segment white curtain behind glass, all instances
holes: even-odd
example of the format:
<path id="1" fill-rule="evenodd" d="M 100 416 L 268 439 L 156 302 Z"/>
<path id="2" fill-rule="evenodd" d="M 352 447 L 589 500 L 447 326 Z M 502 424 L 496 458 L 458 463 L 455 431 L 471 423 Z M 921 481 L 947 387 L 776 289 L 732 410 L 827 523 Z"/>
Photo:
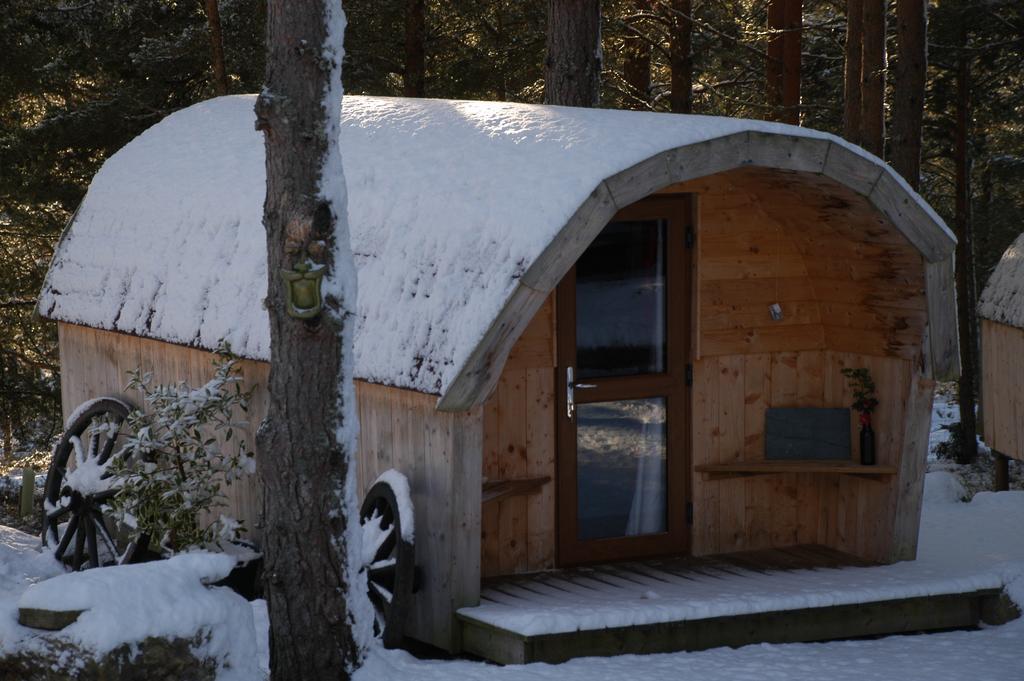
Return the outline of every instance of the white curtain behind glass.
<path id="1" fill-rule="evenodd" d="M 666 532 L 666 481 L 665 437 L 664 420 L 659 422 L 645 421 L 640 440 L 640 450 L 637 454 L 638 461 L 632 502 L 625 532 L 625 536 L 633 536 Z"/>

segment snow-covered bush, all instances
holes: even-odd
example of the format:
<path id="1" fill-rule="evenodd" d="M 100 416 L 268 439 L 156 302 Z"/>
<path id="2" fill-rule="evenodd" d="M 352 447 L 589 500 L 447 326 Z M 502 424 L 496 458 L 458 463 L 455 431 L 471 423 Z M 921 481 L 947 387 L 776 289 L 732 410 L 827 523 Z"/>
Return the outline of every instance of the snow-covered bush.
<path id="1" fill-rule="evenodd" d="M 152 385 L 152 374 L 132 371 L 129 387 L 142 393 L 148 411 L 134 410 L 127 417 L 129 436 L 120 454 L 112 459 L 111 468 L 120 490 L 111 503 L 113 516 L 127 527 L 135 539 L 147 534 L 166 554 L 197 546 L 208 547 L 236 539 L 242 527 L 238 521 L 218 512 L 228 501 L 221 488 L 223 483 L 229 485 L 255 470 L 254 458 L 244 438 L 237 437 L 245 422 L 237 420 L 237 414 L 246 412 L 251 391 L 242 391 L 237 363 L 227 347 L 221 347 L 214 363 L 215 375 L 207 384 L 195 390 L 183 382 L 175 385 Z"/>

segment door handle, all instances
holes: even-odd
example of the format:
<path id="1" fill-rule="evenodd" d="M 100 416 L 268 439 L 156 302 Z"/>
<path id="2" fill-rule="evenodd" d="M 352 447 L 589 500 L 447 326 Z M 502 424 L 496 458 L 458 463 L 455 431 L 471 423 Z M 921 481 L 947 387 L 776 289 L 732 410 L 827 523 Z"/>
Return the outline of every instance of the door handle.
<path id="1" fill-rule="evenodd" d="M 566 396 L 567 418 L 571 420 L 574 416 L 575 410 L 575 389 L 591 389 L 599 387 L 595 384 L 585 383 L 574 383 L 574 367 L 568 366 L 566 372 Z"/>

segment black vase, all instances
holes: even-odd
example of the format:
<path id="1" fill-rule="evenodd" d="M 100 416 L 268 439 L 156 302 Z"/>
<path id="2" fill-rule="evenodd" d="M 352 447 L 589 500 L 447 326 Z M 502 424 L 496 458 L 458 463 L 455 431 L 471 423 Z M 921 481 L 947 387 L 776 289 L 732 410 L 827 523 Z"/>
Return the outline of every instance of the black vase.
<path id="1" fill-rule="evenodd" d="M 875 452 L 874 432 L 871 425 L 862 425 L 860 432 L 860 443 L 861 465 L 873 465 L 876 463 Z"/>

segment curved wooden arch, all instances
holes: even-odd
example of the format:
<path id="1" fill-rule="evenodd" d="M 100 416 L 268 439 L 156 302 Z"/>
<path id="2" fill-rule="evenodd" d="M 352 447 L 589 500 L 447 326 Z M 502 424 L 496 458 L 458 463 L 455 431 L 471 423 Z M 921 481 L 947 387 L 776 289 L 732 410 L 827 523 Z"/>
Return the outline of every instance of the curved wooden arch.
<path id="1" fill-rule="evenodd" d="M 750 131 L 729 135 L 661 152 L 600 182 L 524 274 L 512 294 L 439 402 L 439 411 L 464 411 L 482 403 L 496 384 L 510 349 L 550 292 L 617 211 L 667 186 L 747 166 L 752 166 L 823 175 L 867 198 L 921 254 L 926 263 L 926 290 L 929 322 L 925 351 L 925 371 L 943 378 L 956 374 L 959 369 L 952 254 L 957 241 L 946 225 L 923 207 L 890 168 L 829 139 Z"/>

